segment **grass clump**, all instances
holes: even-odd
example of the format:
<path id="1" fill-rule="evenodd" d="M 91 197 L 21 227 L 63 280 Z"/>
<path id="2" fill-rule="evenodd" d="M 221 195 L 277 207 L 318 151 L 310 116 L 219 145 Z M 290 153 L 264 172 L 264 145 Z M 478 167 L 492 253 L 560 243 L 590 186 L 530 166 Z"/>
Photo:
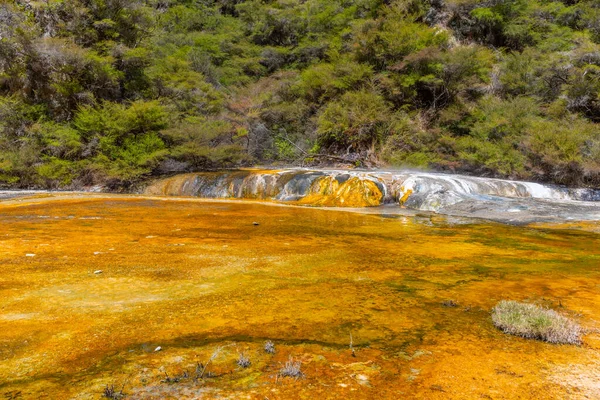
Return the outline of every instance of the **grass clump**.
<path id="1" fill-rule="evenodd" d="M 251 363 L 250 359 L 244 353 L 240 353 L 238 358 L 237 362 L 236 362 L 238 366 L 244 369 L 250 367 Z"/>
<path id="2" fill-rule="evenodd" d="M 270 341 L 265 342 L 264 347 L 265 352 L 269 354 L 275 354 L 276 351 L 275 346 L 273 342 L 269 340 Z"/>
<path id="3" fill-rule="evenodd" d="M 449 308 L 454 308 L 458 306 L 458 303 L 456 301 L 452 300 L 446 300 L 442 302 L 442 304 L 443 306 Z"/>
<path id="4" fill-rule="evenodd" d="M 531 304 L 503 300 L 496 305 L 492 311 L 492 320 L 495 326 L 504 332 L 509 334 L 526 338 L 537 339 L 551 343 L 564 344 L 581 344 L 581 327 L 575 322 L 553 310 L 547 309 Z"/>
<path id="5" fill-rule="evenodd" d="M 106 386 L 103 391 L 102 397 L 105 398 L 113 400 L 120 400 L 125 398 L 126 396 L 123 391 L 123 388 L 119 389 L 115 388 L 115 386 L 113 385 L 106 385 Z"/>
<path id="6" fill-rule="evenodd" d="M 289 377 L 297 379 L 299 378 L 303 378 L 304 374 L 301 369 L 302 365 L 301 361 L 296 361 L 290 356 L 288 361 L 285 364 L 280 370 L 278 376 L 283 377 Z"/>

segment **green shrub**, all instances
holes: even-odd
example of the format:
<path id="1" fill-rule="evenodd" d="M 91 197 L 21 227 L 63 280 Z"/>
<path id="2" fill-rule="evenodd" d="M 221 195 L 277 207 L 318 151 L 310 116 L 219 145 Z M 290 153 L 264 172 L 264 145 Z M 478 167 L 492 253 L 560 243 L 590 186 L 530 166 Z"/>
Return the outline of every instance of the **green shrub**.
<path id="1" fill-rule="evenodd" d="M 523 0 L 497 1 L 461 0 L 436 1 L 416 0 L 235 0 L 201 1 L 54 0 L 50 1 L 0 1 L 0 182 L 13 186 L 97 184 L 108 178 L 115 187 L 164 171 L 227 167 L 253 162 L 298 161 L 311 151 L 352 152 L 397 165 L 439 167 L 489 175 L 542 180 L 573 185 L 600 185 L 600 143 L 597 126 L 600 120 L 600 12 L 593 0 L 569 1 Z"/>
<path id="2" fill-rule="evenodd" d="M 161 138 L 154 132 L 148 133 L 126 138 L 120 146 L 111 147 L 108 151 L 104 151 L 96 156 L 92 161 L 97 171 L 104 175 L 108 179 L 121 181 L 127 184 L 132 183 L 149 174 L 157 167 L 159 163 L 168 153 Z"/>
<path id="3" fill-rule="evenodd" d="M 163 131 L 161 135 L 171 148 L 170 155 L 177 160 L 187 163 L 191 169 L 205 168 L 228 167 L 238 165 L 248 159 L 242 144 L 248 134 L 237 132 L 230 123 L 217 120 L 202 120 L 192 119 L 170 129 Z"/>
<path id="4" fill-rule="evenodd" d="M 40 142 L 43 147 L 43 154 L 67 160 L 76 160 L 80 158 L 83 148 L 83 144 L 79 132 L 75 129 L 68 125 L 47 122 L 34 124 L 30 129 L 33 134 L 40 138 Z"/>
<path id="5" fill-rule="evenodd" d="M 93 169 L 99 174 L 110 179 L 115 179 L 130 183 L 143 176 L 149 174 L 168 153 L 162 140 L 158 135 L 159 131 L 167 127 L 169 122 L 166 109 L 156 101 L 135 101 L 128 106 L 106 102 L 99 107 L 84 107 L 76 114 L 73 125 L 84 141 L 86 149 L 83 154 L 92 160 Z"/>
<path id="6" fill-rule="evenodd" d="M 408 55 L 430 46 L 444 46 L 448 40 L 448 34 L 438 28 L 432 28 L 420 23 L 414 22 L 408 17 L 391 13 L 377 21 L 367 21 L 358 27 L 355 36 L 354 47 L 359 61 L 372 63 L 376 68 L 380 69 L 398 62 Z"/>
<path id="7" fill-rule="evenodd" d="M 391 68 L 395 72 L 389 75 L 391 82 L 385 82 L 383 86 L 386 93 L 395 103 L 436 109 L 440 109 L 449 105 L 460 97 L 471 99 L 479 97 L 486 91 L 495 57 L 489 50 L 481 46 L 457 46 L 445 52 L 436 47 L 428 47 L 405 57 L 403 62 Z"/>
<path id="8" fill-rule="evenodd" d="M 482 99 L 475 110 L 462 123 L 468 135 L 460 136 L 455 139 L 455 150 L 458 156 L 469 164 L 483 172 L 487 171 L 506 176 L 521 177 L 528 177 L 525 170 L 526 158 L 520 148 L 526 130 L 536 119 L 539 112 L 535 104 L 531 99 L 519 98 L 509 101 L 501 101 L 489 96 Z"/>
<path id="9" fill-rule="evenodd" d="M 204 75 L 191 69 L 189 60 L 182 55 L 176 56 L 170 56 L 156 61 L 154 65 L 150 67 L 146 70 L 148 77 L 153 83 L 153 97 L 160 97 L 169 98 L 179 111 L 193 115 L 201 113 L 213 113 L 221 110 L 223 97 L 222 94 L 216 91 L 213 86 L 206 82 Z"/>
<path id="10" fill-rule="evenodd" d="M 598 151 L 600 140 L 600 132 L 594 124 L 580 117 L 570 114 L 558 120 L 537 120 L 526 130 L 527 136 L 524 142 L 532 165 L 535 169 L 543 171 L 546 179 L 559 183 L 572 185 L 593 184 L 593 182 L 586 182 L 587 175 L 592 179 L 598 179 L 594 176 L 600 168 L 600 159 Z"/>
<path id="11" fill-rule="evenodd" d="M 393 118 L 390 135 L 385 141 L 381 151 L 382 159 L 387 163 L 397 167 L 414 167 L 429 168 L 441 161 L 441 151 L 436 143 L 438 139 L 435 133 L 420 126 L 423 116 L 418 114 L 414 114 L 410 115 L 402 113 L 396 113 Z"/>
<path id="12" fill-rule="evenodd" d="M 47 159 L 44 163 L 36 167 L 36 171 L 39 176 L 40 182 L 44 187 L 60 188 L 65 187 L 71 184 L 81 171 L 77 163 L 52 157 Z"/>
<path id="13" fill-rule="evenodd" d="M 355 89 L 360 86 L 372 76 L 372 70 L 370 66 L 354 62 L 346 58 L 342 58 L 333 63 L 321 63 L 308 68 L 302 72 L 298 81 L 292 90 L 296 94 L 314 102 L 322 102 L 332 98 L 346 91 Z"/>
<path id="14" fill-rule="evenodd" d="M 317 132 L 321 146 L 326 147 L 345 148 L 349 147 L 357 151 L 363 150 L 380 142 L 389 132 L 390 122 L 390 114 L 389 107 L 383 97 L 376 93 L 365 90 L 345 93 L 339 100 L 328 103 L 324 108 L 318 119 Z"/>
<path id="15" fill-rule="evenodd" d="M 525 169 L 526 161 L 525 155 L 517 149 L 507 140 L 493 142 L 477 139 L 473 137 L 463 137 L 456 140 L 455 148 L 459 159 L 469 166 L 477 172 L 499 176 L 508 176 L 512 178 L 532 178 Z"/>

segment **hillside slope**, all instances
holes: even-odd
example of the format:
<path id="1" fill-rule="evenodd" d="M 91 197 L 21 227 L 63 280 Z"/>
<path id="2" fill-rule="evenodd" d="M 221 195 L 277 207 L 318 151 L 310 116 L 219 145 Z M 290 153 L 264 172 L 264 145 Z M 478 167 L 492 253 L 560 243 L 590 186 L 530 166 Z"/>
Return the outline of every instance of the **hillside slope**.
<path id="1" fill-rule="evenodd" d="M 94 0 L 0 1 L 0 185 L 16 187 L 78 187 L 100 183 L 115 188 L 131 185 L 152 175 L 254 164 L 339 162 L 361 166 L 407 166 L 576 185 L 600 186 L 600 7 L 592 0 L 395 0 Z"/>

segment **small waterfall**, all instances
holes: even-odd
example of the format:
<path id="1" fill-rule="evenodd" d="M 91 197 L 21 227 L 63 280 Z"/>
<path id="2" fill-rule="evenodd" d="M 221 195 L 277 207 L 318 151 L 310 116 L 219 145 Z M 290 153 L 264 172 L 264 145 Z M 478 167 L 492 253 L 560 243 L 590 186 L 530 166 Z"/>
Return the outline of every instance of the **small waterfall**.
<path id="1" fill-rule="evenodd" d="M 157 181 L 145 190 L 145 194 L 175 196 L 192 196 L 206 198 L 231 198 L 293 202 L 304 205 L 342 207 L 360 207 L 377 206 L 383 204 L 385 198 L 386 186 L 381 180 L 374 176 L 364 173 L 333 171 L 318 171 L 298 170 L 266 171 L 240 170 L 236 171 L 211 172 L 181 175 Z"/>
<path id="2" fill-rule="evenodd" d="M 144 192 L 149 195 L 190 196 L 209 198 L 232 198 L 279 201 L 305 205 L 339 207 L 372 207 L 387 204 L 396 204 L 409 209 L 447 213 L 466 214 L 491 208 L 507 213 L 536 209 L 540 212 L 548 212 L 548 204 L 600 206 L 589 202 L 600 202 L 600 189 L 574 189 L 537 183 L 409 171 L 388 172 L 378 171 L 285 169 L 287 170 L 242 170 L 186 174 L 160 180 L 149 186 Z"/>
<path id="3" fill-rule="evenodd" d="M 393 176 L 395 198 L 402 204 L 410 208 L 432 211 L 438 211 L 442 208 L 447 207 L 466 200 L 485 199 L 489 197 L 527 199 L 577 201 L 585 200 L 589 201 L 600 200 L 600 190 L 586 189 L 572 189 L 529 182 L 524 182 L 485 178 L 470 177 L 457 175 L 431 174 L 426 173 L 400 173 Z"/>

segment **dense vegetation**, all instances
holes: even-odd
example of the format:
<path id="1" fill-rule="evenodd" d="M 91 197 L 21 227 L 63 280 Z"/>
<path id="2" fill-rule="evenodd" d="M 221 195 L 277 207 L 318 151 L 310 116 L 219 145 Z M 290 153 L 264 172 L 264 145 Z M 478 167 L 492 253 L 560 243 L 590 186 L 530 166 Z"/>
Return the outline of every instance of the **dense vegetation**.
<path id="1" fill-rule="evenodd" d="M 133 184 L 151 175 L 257 163 L 346 162 L 358 165 L 413 166 L 577 185 L 600 185 L 600 5 L 594 0 L 199 0 L 0 0 L 0 184 L 13 186 L 78 187 L 100 183 L 116 188 Z"/>

